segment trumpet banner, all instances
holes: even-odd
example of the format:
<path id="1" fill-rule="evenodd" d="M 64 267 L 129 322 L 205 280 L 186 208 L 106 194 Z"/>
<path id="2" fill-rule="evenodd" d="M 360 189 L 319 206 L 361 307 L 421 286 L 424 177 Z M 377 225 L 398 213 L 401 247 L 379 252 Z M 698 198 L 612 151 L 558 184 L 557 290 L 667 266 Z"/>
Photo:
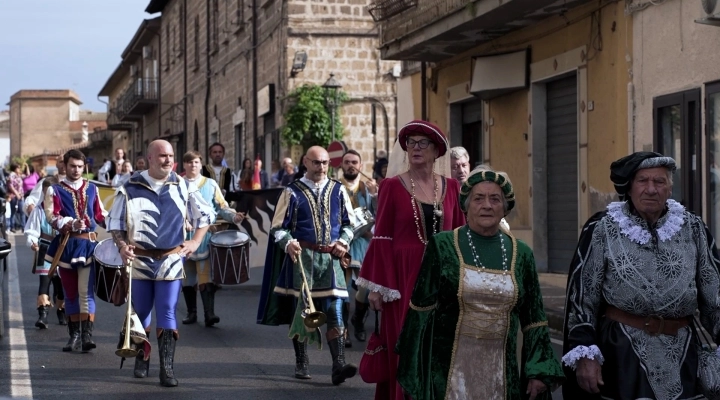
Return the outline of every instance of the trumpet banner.
<path id="1" fill-rule="evenodd" d="M 135 312 L 131 308 L 130 323 L 130 348 L 137 351 L 143 350 L 145 360 L 149 359 L 151 350 L 151 346 L 146 333 L 139 318 Z M 123 347 L 126 333 L 127 317 L 123 321 L 122 330 L 121 330 L 117 349 L 122 349 Z M 123 356 L 121 363 L 121 369 L 122 367 L 122 363 L 125 359 Z"/>

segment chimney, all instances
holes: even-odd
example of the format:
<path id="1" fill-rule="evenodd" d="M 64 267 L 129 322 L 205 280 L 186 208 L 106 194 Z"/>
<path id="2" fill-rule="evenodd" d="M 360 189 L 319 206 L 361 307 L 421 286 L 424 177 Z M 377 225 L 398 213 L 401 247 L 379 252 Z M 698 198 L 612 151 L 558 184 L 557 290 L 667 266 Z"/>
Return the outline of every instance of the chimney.
<path id="1" fill-rule="evenodd" d="M 85 142 L 89 141 L 88 123 L 85 120 L 82 125 L 82 141 Z"/>

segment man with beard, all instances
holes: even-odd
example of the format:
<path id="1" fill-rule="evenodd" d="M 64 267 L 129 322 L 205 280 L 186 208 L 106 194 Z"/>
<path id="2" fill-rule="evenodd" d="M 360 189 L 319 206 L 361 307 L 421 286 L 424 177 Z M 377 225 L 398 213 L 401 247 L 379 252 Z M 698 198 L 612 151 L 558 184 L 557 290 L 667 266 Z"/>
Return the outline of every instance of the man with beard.
<path id="1" fill-rule="evenodd" d="M 70 338 L 63 351 L 68 352 L 82 348 L 83 354 L 97 347 L 92 340 L 95 314 L 94 287 L 95 283 L 93 257 L 97 236 L 95 231 L 97 226 L 105 227 L 105 211 L 99 196 L 98 187 L 81 177 L 85 167 L 85 155 L 78 150 L 71 150 L 63 156 L 67 172 L 66 178 L 46 189 L 43 205 L 48 223 L 61 233 L 49 244 L 44 260 L 53 263 L 47 276 L 52 276 L 55 266 L 61 279 L 65 300 L 65 305 Z"/>
<path id="2" fill-rule="evenodd" d="M 211 145 L 209 149 L 211 163 L 203 166 L 202 172 L 202 176 L 210 178 L 216 181 L 222 190 L 223 195 L 226 195 L 230 188 L 231 183 L 233 180 L 232 170 L 222 165 L 225 155 L 225 147 L 220 143 L 216 142 Z"/>
<path id="3" fill-rule="evenodd" d="M 363 164 L 360 154 L 356 151 L 351 149 L 343 155 L 341 167 L 344 175 L 340 180 L 348 193 L 353 210 L 366 209 L 374 216 L 377 205 L 377 183 L 373 180 L 363 182 L 359 179 Z M 368 231 L 354 238 L 350 244 L 350 252 L 352 261 L 349 268 L 345 270 L 346 281 L 350 282 L 359 276 L 359 272 L 372 235 L 372 231 Z M 364 326 L 364 322 L 368 307 L 368 290 L 364 288 L 358 288 L 355 298 L 355 311 L 351 321 L 354 328 L 355 337 L 363 343 L 366 339 L 366 332 Z M 349 301 L 343 304 L 343 319 L 347 327 L 349 313 Z M 351 347 L 351 340 L 347 338 L 345 347 Z"/>

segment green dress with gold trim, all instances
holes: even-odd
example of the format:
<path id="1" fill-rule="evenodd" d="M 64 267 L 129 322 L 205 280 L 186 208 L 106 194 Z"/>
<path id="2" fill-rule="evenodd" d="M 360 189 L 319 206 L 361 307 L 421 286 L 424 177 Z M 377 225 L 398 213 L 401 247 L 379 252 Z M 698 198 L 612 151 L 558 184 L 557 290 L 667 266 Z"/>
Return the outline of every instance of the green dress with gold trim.
<path id="1" fill-rule="evenodd" d="M 533 253 L 525 243 L 504 232 L 491 237 L 484 237 L 470 231 L 480 266 L 476 266 L 468 236 L 468 226 L 435 235 L 429 242 L 412 296 L 410 306 L 396 350 L 399 354 L 398 382 L 414 400 L 463 399 L 527 399 L 526 391 L 529 379 L 538 379 L 553 389 L 565 379 L 560 364 L 552 350 Z M 517 350 L 517 330 L 522 328 L 523 336 L 521 365 L 518 369 Z M 551 399 L 551 390 L 545 390 L 536 399 Z M 503 272 L 503 245 L 505 249 L 507 271 Z"/>

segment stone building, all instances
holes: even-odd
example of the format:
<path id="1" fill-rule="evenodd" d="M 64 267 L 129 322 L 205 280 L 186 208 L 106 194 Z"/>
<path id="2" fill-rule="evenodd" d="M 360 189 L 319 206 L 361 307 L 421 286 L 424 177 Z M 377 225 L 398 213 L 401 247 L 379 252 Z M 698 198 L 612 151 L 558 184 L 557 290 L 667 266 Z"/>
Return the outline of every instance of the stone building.
<path id="1" fill-rule="evenodd" d="M 4 165 L 10 161 L 10 115 L 8 110 L 0 111 L 0 165 Z"/>
<path id="2" fill-rule="evenodd" d="M 370 171 L 374 153 L 374 139 L 371 134 L 371 103 L 378 104 L 377 150 L 384 149 L 395 137 L 396 79 L 393 73 L 394 62 L 381 62 L 377 49 L 377 31 L 366 9 L 367 0 L 310 1 L 304 0 L 208 0 L 152 0 L 145 11 L 152 13 L 162 12 L 158 51 L 160 90 L 160 134 L 152 137 L 149 131 L 142 133 L 141 142 L 157 137 L 166 138 L 174 144 L 179 155 L 188 149 L 199 149 L 204 155 L 209 144 L 218 140 L 226 146 L 226 159 L 233 169 L 238 169 L 243 159 L 260 155 L 267 170 L 282 156 L 290 155 L 298 163 L 302 149 L 291 149 L 284 145 L 280 133 L 284 115 L 290 104 L 289 93 L 303 83 L 323 84 L 333 72 L 351 100 L 341 108 L 344 125 L 343 139 L 348 146 L 360 151 Z M 296 56 L 301 62 L 304 54 L 307 60 L 293 67 Z"/>

